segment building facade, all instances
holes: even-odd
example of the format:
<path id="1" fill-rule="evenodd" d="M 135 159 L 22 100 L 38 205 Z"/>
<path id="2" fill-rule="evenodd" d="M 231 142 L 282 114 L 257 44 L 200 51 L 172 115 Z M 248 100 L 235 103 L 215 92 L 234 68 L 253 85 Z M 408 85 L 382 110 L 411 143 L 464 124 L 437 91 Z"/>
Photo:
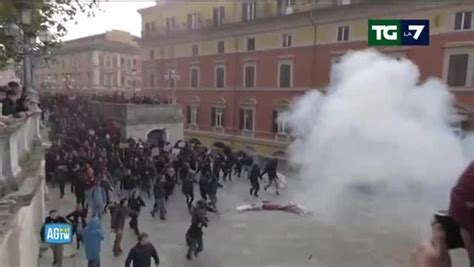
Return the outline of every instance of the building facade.
<path id="1" fill-rule="evenodd" d="M 176 94 L 178 103 L 183 105 L 186 121 L 185 134 L 188 139 L 195 138 L 208 145 L 220 142 L 230 145 L 235 149 L 253 151 L 264 156 L 284 156 L 290 138 L 286 126 L 277 120 L 278 114 L 286 109 L 293 98 L 315 88 L 323 89 L 329 82 L 330 69 L 346 51 L 367 48 L 368 18 L 430 19 L 430 45 L 422 47 L 380 47 L 380 51 L 394 57 L 407 57 L 420 67 L 421 81 L 433 75 L 446 81 L 457 98 L 458 104 L 463 113 L 470 114 L 474 106 L 474 4 L 441 2 L 402 4 L 391 3 L 373 4 L 363 1 L 332 1 L 279 0 L 272 1 L 186 1 L 163 3 L 139 11 L 142 16 L 142 76 L 144 93 L 168 96 Z M 167 74 L 172 71 L 178 75 L 174 80 Z"/>
<path id="2" fill-rule="evenodd" d="M 106 92 L 119 90 L 130 91 L 139 90 L 141 87 L 141 76 L 140 51 L 135 37 L 129 33 L 123 31 L 113 30 L 105 33 L 72 40 L 64 42 L 60 48 L 55 51 L 52 60 L 48 61 L 49 64 L 43 68 L 35 68 L 33 77 L 36 86 L 44 90 L 76 90 L 84 92 Z"/>

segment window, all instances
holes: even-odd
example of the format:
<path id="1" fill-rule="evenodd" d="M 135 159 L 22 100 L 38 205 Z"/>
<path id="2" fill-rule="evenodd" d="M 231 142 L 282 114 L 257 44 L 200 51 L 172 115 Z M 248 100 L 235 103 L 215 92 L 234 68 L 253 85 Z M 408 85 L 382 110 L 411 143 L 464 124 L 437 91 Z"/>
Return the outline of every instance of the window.
<path id="1" fill-rule="evenodd" d="M 218 65 L 220 66 L 216 66 L 215 71 L 215 87 L 218 88 L 224 88 L 225 86 L 225 67 L 222 65 Z"/>
<path id="2" fill-rule="evenodd" d="M 127 69 L 131 69 L 131 63 L 130 59 L 127 59 Z"/>
<path id="3" fill-rule="evenodd" d="M 153 49 L 149 51 L 149 57 L 152 61 L 155 57 L 155 54 Z"/>
<path id="4" fill-rule="evenodd" d="M 222 7 L 217 7 L 213 9 L 213 25 L 216 26 L 222 25 L 224 23 L 225 11 L 224 7 L 220 6 Z"/>
<path id="5" fill-rule="evenodd" d="M 292 45 L 292 35 L 290 34 L 283 34 L 282 39 L 282 46 L 285 47 L 291 47 Z"/>
<path id="6" fill-rule="evenodd" d="M 199 52 L 199 46 L 197 45 L 193 45 L 192 48 L 192 56 L 198 56 Z"/>
<path id="7" fill-rule="evenodd" d="M 279 87 L 282 88 L 290 88 L 292 83 L 292 64 L 289 62 L 282 62 L 280 63 L 279 64 L 279 74 L 278 72 L 279 80 Z"/>
<path id="8" fill-rule="evenodd" d="M 252 108 L 241 108 L 239 114 L 239 129 L 247 131 L 254 131 L 254 109 Z"/>
<path id="9" fill-rule="evenodd" d="M 169 78 L 167 79 L 168 81 L 168 85 L 170 88 L 174 88 L 176 85 L 176 81 L 180 79 L 175 79 L 177 80 Z M 168 67 L 167 75 L 168 74 L 169 74 L 173 72 L 174 69 L 175 71 L 175 68 L 170 66 L 171 67 Z"/>
<path id="10" fill-rule="evenodd" d="M 90 71 L 87 73 L 88 79 L 88 84 L 91 85 L 92 83 L 92 74 Z"/>
<path id="11" fill-rule="evenodd" d="M 106 58 L 106 67 L 109 68 L 110 68 L 110 58 L 108 55 Z"/>
<path id="12" fill-rule="evenodd" d="M 197 13 L 191 13 L 193 14 L 188 14 L 187 21 L 188 29 L 197 29 L 198 27 L 199 18 L 199 14 Z"/>
<path id="13" fill-rule="evenodd" d="M 125 85 L 125 78 L 122 74 L 121 79 L 121 86 L 124 87 Z"/>
<path id="14" fill-rule="evenodd" d="M 218 49 L 217 49 L 219 54 L 221 54 L 225 53 L 225 43 L 224 41 L 220 41 L 219 43 L 218 41 Z"/>
<path id="15" fill-rule="evenodd" d="M 135 59 L 133 59 L 133 65 L 135 68 L 137 64 L 137 60 Z"/>
<path id="16" fill-rule="evenodd" d="M 168 33 L 172 31 L 175 27 L 175 18 L 173 17 L 170 17 L 166 18 L 166 30 Z"/>
<path id="17" fill-rule="evenodd" d="M 190 68 L 190 87 L 193 88 L 198 88 L 199 86 L 199 67 L 194 66 Z"/>
<path id="18" fill-rule="evenodd" d="M 279 10 L 281 15 L 287 15 L 291 14 L 291 9 L 294 5 L 294 1 L 296 0 L 278 0 L 277 4 L 278 6 L 278 10 Z"/>
<path id="19" fill-rule="evenodd" d="M 219 128 L 223 128 L 224 126 L 224 108 L 222 107 L 212 107 L 211 110 L 211 126 L 214 127 Z"/>
<path id="20" fill-rule="evenodd" d="M 125 59 L 122 57 L 121 56 L 120 63 L 121 67 L 124 67 L 125 65 Z"/>
<path id="21" fill-rule="evenodd" d="M 250 65 L 245 65 L 244 68 L 244 87 L 247 88 L 254 88 L 255 86 L 255 80 L 256 76 L 255 71 L 256 73 L 256 68 L 254 64 Z"/>
<path id="22" fill-rule="evenodd" d="M 153 32 L 155 31 L 155 27 L 156 25 L 154 21 L 150 23 L 150 31 Z"/>
<path id="23" fill-rule="evenodd" d="M 110 87 L 112 82 L 112 79 L 111 74 L 106 74 L 106 83 L 105 85 Z"/>
<path id="24" fill-rule="evenodd" d="M 472 16 L 473 12 L 457 12 L 455 15 L 454 29 L 457 30 L 467 30 L 472 28 Z"/>
<path id="25" fill-rule="evenodd" d="M 289 129 L 287 126 L 286 122 L 278 118 L 282 117 L 281 116 L 281 114 L 285 111 L 281 109 L 277 109 L 272 112 L 272 129 L 273 133 L 280 134 L 287 134 L 289 133 Z"/>
<path id="26" fill-rule="evenodd" d="M 149 74 L 149 86 L 152 88 L 156 87 L 155 86 L 155 75 L 153 71 L 150 71 Z"/>
<path id="27" fill-rule="evenodd" d="M 469 54 L 457 54 L 455 55 L 450 55 L 449 57 L 448 76 L 447 82 L 449 86 L 466 86 L 467 80 L 467 71 Z"/>
<path id="28" fill-rule="evenodd" d="M 248 38 L 247 41 L 247 49 L 248 51 L 252 51 L 255 50 L 255 38 Z"/>
<path id="29" fill-rule="evenodd" d="M 194 125 L 198 124 L 198 106 L 194 105 L 192 106 L 187 106 L 187 123 L 190 124 Z"/>
<path id="30" fill-rule="evenodd" d="M 256 6 L 255 2 L 252 2 L 248 3 L 242 3 L 242 19 L 244 22 L 254 20 L 256 16 Z"/>
<path id="31" fill-rule="evenodd" d="M 344 41 L 348 41 L 349 39 L 349 26 L 340 26 L 342 27 L 338 27 L 338 30 L 337 41 L 341 42 Z"/>

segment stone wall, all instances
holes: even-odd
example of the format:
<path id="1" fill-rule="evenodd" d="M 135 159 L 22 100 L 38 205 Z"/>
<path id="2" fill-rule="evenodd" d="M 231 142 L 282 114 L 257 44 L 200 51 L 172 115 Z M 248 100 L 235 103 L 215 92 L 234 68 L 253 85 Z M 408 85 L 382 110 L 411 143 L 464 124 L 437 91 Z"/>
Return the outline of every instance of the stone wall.
<path id="1" fill-rule="evenodd" d="M 184 131 L 182 109 L 176 105 L 162 105 L 140 104 L 122 104 L 112 103 L 94 102 L 92 107 L 95 113 L 100 114 L 105 120 L 113 120 L 121 125 L 121 132 L 124 139 L 131 137 L 135 139 L 141 139 L 146 140 L 148 133 L 156 129 L 162 130 L 166 130 L 168 141 L 175 142 L 184 138 Z"/>
<path id="2" fill-rule="evenodd" d="M 16 179 L 21 170 L 21 164 L 27 160 L 34 146 L 40 144 L 40 113 L 31 113 L 26 118 L 20 119 L 12 119 L 8 123 L 8 127 L 0 128 L 0 198 L 4 196 L 10 191 L 18 190 L 20 183 L 22 182 Z"/>
<path id="3" fill-rule="evenodd" d="M 40 113 L 30 113 L 25 119 L 11 119 L 8 123 L 8 127 L 0 128 L 0 179 L 2 186 L 0 204 L 0 266 L 17 267 L 30 267 L 37 266 L 40 247 L 39 231 L 45 216 L 44 152 L 41 146 L 40 125 Z"/>

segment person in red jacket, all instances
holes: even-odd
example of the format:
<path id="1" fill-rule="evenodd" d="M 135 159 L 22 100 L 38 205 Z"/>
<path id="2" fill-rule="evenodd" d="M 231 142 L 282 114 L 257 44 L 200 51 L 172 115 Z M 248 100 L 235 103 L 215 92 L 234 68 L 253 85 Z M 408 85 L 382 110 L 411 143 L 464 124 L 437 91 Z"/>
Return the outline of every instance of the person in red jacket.
<path id="1" fill-rule="evenodd" d="M 470 261 L 470 266 L 474 266 L 474 162 L 471 162 L 459 179 L 457 183 L 452 189 L 450 203 L 449 214 L 456 224 L 461 228 L 460 233 Z M 411 255 L 409 266 L 412 267 L 452 267 L 451 259 L 449 253 L 449 249 L 447 245 L 446 233 L 441 224 L 435 223 L 432 228 L 432 240 L 422 243 Z"/>

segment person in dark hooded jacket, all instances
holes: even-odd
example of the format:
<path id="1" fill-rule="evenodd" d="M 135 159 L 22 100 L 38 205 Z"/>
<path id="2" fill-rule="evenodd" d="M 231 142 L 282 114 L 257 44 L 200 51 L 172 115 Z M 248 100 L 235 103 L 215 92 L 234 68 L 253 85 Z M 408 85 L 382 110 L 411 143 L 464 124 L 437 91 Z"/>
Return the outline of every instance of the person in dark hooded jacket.
<path id="1" fill-rule="evenodd" d="M 214 177 L 212 178 L 211 178 L 208 184 L 208 188 L 207 192 L 209 196 L 210 200 L 210 206 L 217 210 L 217 205 L 216 207 L 217 201 L 217 192 L 218 188 L 223 188 L 223 185 L 219 183 L 218 179 Z"/>
<path id="2" fill-rule="evenodd" d="M 130 214 L 131 219 L 130 222 L 130 228 L 132 228 L 137 236 L 141 235 L 139 230 L 138 223 L 138 219 L 141 209 L 141 207 L 145 207 L 145 203 L 142 198 L 138 195 L 136 190 L 132 192 L 132 194 L 128 200 L 128 204 L 130 209 L 134 211 L 135 212 Z"/>
<path id="3" fill-rule="evenodd" d="M 155 212 L 159 212 L 161 221 L 166 219 L 166 213 L 167 213 L 165 205 L 165 198 L 166 194 L 165 189 L 165 179 L 164 175 L 160 174 L 159 174 L 155 183 L 153 186 L 153 193 L 155 200 L 154 206 L 151 212 L 151 214 L 154 218 Z"/>
<path id="4" fill-rule="evenodd" d="M 264 190 L 266 190 L 273 184 L 275 187 L 276 194 L 279 195 L 277 177 L 277 172 L 278 162 L 276 158 L 271 158 L 273 159 L 270 159 L 266 166 L 264 172 L 260 175 L 262 176 L 266 173 L 268 174 L 268 178 L 269 182 L 264 188 Z"/>
<path id="5" fill-rule="evenodd" d="M 62 163 L 57 167 L 56 166 L 55 175 L 55 179 L 56 181 L 59 185 L 60 192 L 60 196 L 61 200 L 64 196 L 65 192 L 65 185 L 67 178 L 67 172 L 68 170 L 66 165 Z"/>
<path id="6" fill-rule="evenodd" d="M 259 178 L 261 180 L 262 180 L 262 176 L 260 174 L 260 169 L 258 165 L 259 164 L 254 163 L 250 171 L 249 178 L 249 179 L 251 183 L 250 195 L 255 195 L 253 196 L 258 197 L 258 192 L 260 188 Z"/>

